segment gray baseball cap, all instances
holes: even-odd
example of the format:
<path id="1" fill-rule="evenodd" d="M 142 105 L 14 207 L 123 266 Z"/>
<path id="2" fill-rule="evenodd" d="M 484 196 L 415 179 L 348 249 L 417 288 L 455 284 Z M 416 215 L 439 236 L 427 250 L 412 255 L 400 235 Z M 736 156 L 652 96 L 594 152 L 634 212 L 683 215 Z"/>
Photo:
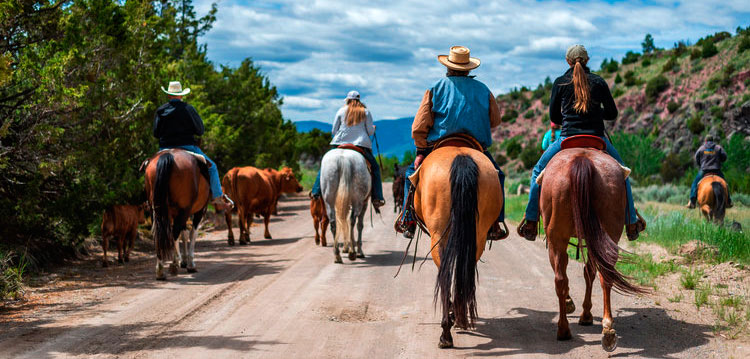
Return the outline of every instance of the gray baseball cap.
<path id="1" fill-rule="evenodd" d="M 353 90 L 347 93 L 346 100 L 351 100 L 355 99 L 358 100 L 360 99 L 360 95 L 358 91 L 354 90 Z"/>
<path id="2" fill-rule="evenodd" d="M 583 45 L 577 44 L 568 48 L 566 52 L 566 60 L 573 62 L 578 58 L 580 58 L 585 62 L 589 60 L 589 57 L 587 51 Z"/>

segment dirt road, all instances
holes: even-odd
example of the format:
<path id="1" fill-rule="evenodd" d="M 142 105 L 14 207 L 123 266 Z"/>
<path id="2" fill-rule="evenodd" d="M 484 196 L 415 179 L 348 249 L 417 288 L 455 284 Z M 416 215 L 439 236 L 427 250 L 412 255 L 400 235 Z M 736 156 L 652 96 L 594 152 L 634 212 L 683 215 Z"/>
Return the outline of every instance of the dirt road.
<path id="1" fill-rule="evenodd" d="M 543 241 L 528 242 L 515 236 L 492 246 L 479 265 L 478 299 L 479 321 L 475 331 L 454 331 L 455 349 L 438 350 L 439 314 L 433 308 L 433 291 L 436 269 L 430 260 L 413 272 L 405 265 L 400 275 L 393 279 L 407 242 L 392 232 L 393 214 L 390 202 L 381 219 L 376 216 L 372 228 L 368 217 L 365 228 L 363 249 L 367 257 L 353 262 L 344 257 L 344 265 L 333 263 L 332 247 L 315 247 L 307 198 L 297 197 L 281 202 L 281 215 L 271 223 L 272 240 L 262 239 L 262 227 L 253 227 L 251 246 L 227 247 L 225 230 L 205 233 L 196 245 L 198 273 L 187 275 L 184 269 L 166 282 L 154 281 L 152 257 L 143 257 L 125 265 L 98 270 L 96 261 L 89 263 L 92 274 L 80 275 L 79 284 L 53 289 L 37 289 L 37 296 L 60 295 L 25 312 L 22 308 L 0 315 L 0 357 L 44 358 L 49 357 L 217 358 L 228 357 L 297 358 L 407 358 L 484 356 L 540 357 L 607 357 L 600 346 L 601 292 L 594 288 L 594 327 L 581 327 L 576 324 L 584 289 L 581 264 L 573 262 L 569 265 L 571 293 L 579 308 L 570 318 L 574 339 L 566 342 L 555 341 L 557 308 L 552 275 Z M 722 358 L 736 355 L 737 347 L 714 337 L 710 326 L 676 321 L 647 297 L 626 297 L 614 294 L 615 326 L 621 339 L 613 356 Z M 423 237 L 419 250 L 421 257 L 428 252 L 428 243 Z"/>

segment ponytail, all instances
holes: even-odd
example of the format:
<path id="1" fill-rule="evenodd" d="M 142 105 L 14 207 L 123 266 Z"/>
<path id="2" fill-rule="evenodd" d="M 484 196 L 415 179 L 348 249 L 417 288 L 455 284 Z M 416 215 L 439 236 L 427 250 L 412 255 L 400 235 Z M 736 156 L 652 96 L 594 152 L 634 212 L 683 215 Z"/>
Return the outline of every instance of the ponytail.
<path id="1" fill-rule="evenodd" d="M 555 128 L 551 128 L 550 139 L 550 143 L 554 142 L 556 139 L 556 130 Z"/>
<path id="2" fill-rule="evenodd" d="M 574 86 L 575 102 L 574 109 L 579 113 L 584 113 L 588 112 L 588 107 L 590 96 L 590 92 L 588 79 L 581 63 L 583 59 L 577 58 L 575 62 L 572 79 L 572 82 Z"/>

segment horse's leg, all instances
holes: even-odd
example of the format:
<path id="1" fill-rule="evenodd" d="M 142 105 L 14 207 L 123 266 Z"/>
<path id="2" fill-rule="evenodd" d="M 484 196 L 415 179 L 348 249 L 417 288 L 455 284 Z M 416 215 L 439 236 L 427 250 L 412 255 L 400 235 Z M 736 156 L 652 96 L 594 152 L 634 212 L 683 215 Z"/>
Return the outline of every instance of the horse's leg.
<path id="1" fill-rule="evenodd" d="M 357 219 L 357 215 L 358 211 L 355 211 L 353 208 L 350 214 L 349 235 L 348 241 L 350 246 L 350 250 L 348 254 L 349 259 L 352 261 L 356 260 L 357 256 L 356 249 L 356 245 L 354 231 Z"/>
<path id="2" fill-rule="evenodd" d="M 138 235 L 137 229 L 135 229 L 128 234 L 126 238 L 127 242 L 124 248 L 124 262 L 129 262 L 129 256 L 134 246 L 134 243 L 135 239 Z"/>
<path id="3" fill-rule="evenodd" d="M 103 257 L 102 266 L 104 267 L 108 267 L 109 263 L 108 262 L 107 253 L 110 235 L 104 234 L 102 236 Z"/>
<path id="4" fill-rule="evenodd" d="M 362 250 L 362 233 L 364 225 L 364 218 L 365 212 L 364 209 L 360 215 L 359 215 L 357 223 L 358 234 L 357 245 L 357 257 L 360 258 L 365 258 L 365 256 Z"/>
<path id="5" fill-rule="evenodd" d="M 173 243 L 174 252 L 175 252 L 173 256 L 173 260 L 169 267 L 170 274 L 174 276 L 178 274 L 179 263 L 181 262 L 181 258 L 179 244 L 180 239 L 183 235 L 183 231 L 180 231 L 178 236 Z"/>
<path id="6" fill-rule="evenodd" d="M 241 245 L 245 245 L 249 243 L 249 235 L 246 236 L 247 229 L 246 225 L 247 221 L 247 215 L 245 210 L 239 208 L 238 213 L 238 224 L 240 231 L 239 237 L 240 235 L 239 244 Z"/>
<path id="7" fill-rule="evenodd" d="M 193 273 L 198 272 L 194 261 L 195 257 L 195 245 L 198 231 L 197 230 L 198 224 L 200 224 L 203 216 L 205 213 L 204 211 L 200 211 L 193 215 L 193 222 L 194 224 L 190 230 L 189 235 L 190 235 L 189 240 L 190 238 L 189 248 L 186 254 L 187 256 L 187 273 Z"/>
<path id="8" fill-rule="evenodd" d="M 583 303 L 583 311 L 579 319 L 579 325 L 588 326 L 593 325 L 593 316 L 591 312 L 592 304 L 591 298 L 593 281 L 595 280 L 597 270 L 596 269 L 592 262 L 588 261 L 584 268 L 584 276 L 586 285 L 585 296 Z"/>
<path id="9" fill-rule="evenodd" d="M 117 236 L 118 257 L 118 263 L 122 264 L 123 262 L 124 264 L 123 255 L 123 247 L 125 239 L 125 234 L 121 233 Z"/>
<path id="10" fill-rule="evenodd" d="M 567 299 L 569 294 L 568 279 L 566 271 L 568 262 L 568 258 L 566 250 L 568 243 L 568 238 L 556 238 L 550 235 L 548 239 L 549 247 L 549 256 L 550 262 L 555 273 L 555 283 L 556 293 L 558 297 L 560 314 L 558 322 L 557 340 L 568 340 L 572 338 L 567 317 Z"/>
<path id="11" fill-rule="evenodd" d="M 323 216 L 320 221 L 321 233 L 321 244 L 322 248 L 327 246 L 326 235 L 327 228 L 329 224 L 329 219 L 325 216 Z"/>
<path id="12" fill-rule="evenodd" d="M 315 233 L 315 244 L 318 245 L 320 244 L 320 238 L 318 230 L 319 229 L 320 221 L 318 217 L 314 215 L 313 216 L 314 225 Z"/>
<path id="13" fill-rule="evenodd" d="M 226 220 L 228 233 L 227 236 L 228 245 L 233 246 L 235 243 L 235 241 L 232 228 L 232 210 L 225 210 L 225 218 Z"/>
<path id="14" fill-rule="evenodd" d="M 604 310 L 602 322 L 603 331 L 602 329 L 602 346 L 606 352 L 611 352 L 617 347 L 617 337 L 616 332 L 613 328 L 613 321 L 611 313 L 611 292 L 612 284 L 606 282 L 600 274 L 600 281 L 603 292 L 603 304 Z"/>
<path id="15" fill-rule="evenodd" d="M 264 236 L 265 239 L 272 239 L 272 237 L 270 233 L 268 228 L 271 214 L 271 212 L 272 211 L 268 210 L 263 214 L 264 218 L 264 225 L 265 229 Z"/>
<path id="16" fill-rule="evenodd" d="M 181 240 L 182 246 L 181 255 L 180 268 L 188 268 L 188 238 L 198 225 L 193 225 L 190 230 L 185 230 L 181 236 Z"/>
<path id="17" fill-rule="evenodd" d="M 449 348 L 453 347 L 453 340 L 451 332 L 451 329 L 454 323 L 453 313 L 452 308 L 453 307 L 451 302 L 449 298 L 448 302 L 449 302 L 448 308 L 443 307 L 443 317 L 441 323 L 442 331 L 439 342 L 439 348 Z"/>

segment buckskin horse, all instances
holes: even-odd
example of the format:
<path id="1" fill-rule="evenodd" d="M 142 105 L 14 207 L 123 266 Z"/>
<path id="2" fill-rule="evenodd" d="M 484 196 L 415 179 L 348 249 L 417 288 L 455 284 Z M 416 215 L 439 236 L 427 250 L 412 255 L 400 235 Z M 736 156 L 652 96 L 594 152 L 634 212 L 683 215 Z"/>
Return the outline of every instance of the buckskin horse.
<path id="1" fill-rule="evenodd" d="M 586 287 L 582 313 L 578 324 L 586 326 L 593 325 L 591 295 L 593 282 L 598 271 L 603 292 L 604 310 L 602 322 L 603 329 L 602 346 L 605 351 L 612 352 L 617 346 L 617 337 L 613 325 L 610 297 L 612 286 L 621 293 L 632 294 L 645 293 L 644 289 L 631 284 L 615 267 L 619 255 L 617 244 L 622 233 L 626 218 L 626 171 L 620 164 L 601 149 L 606 148 L 602 140 L 594 136 L 568 141 L 576 136 L 563 141 L 563 150 L 554 156 L 536 181 L 541 185 L 540 207 L 547 239 L 550 262 L 555 274 L 555 286 L 559 304 L 559 314 L 557 340 L 568 340 L 572 338 L 566 314 L 574 312 L 575 306 L 569 295 L 568 279 L 566 271 L 568 262 L 567 248 L 571 237 L 575 237 L 586 246 L 586 262 L 584 268 Z"/>
<path id="2" fill-rule="evenodd" d="M 222 179 L 222 187 L 235 202 L 235 208 L 238 214 L 240 237 L 239 244 L 244 245 L 250 243 L 250 229 L 255 213 L 263 215 L 265 228 L 264 238 L 272 239 L 269 229 L 270 217 L 276 209 L 278 200 L 281 193 L 290 193 L 303 191 L 290 168 L 285 168 L 280 171 L 261 170 L 254 167 L 249 166 L 245 167 L 236 167 L 227 172 Z M 231 212 L 227 210 L 225 214 L 228 230 L 228 245 L 234 245 L 234 236 L 232 230 Z"/>
<path id="3" fill-rule="evenodd" d="M 431 255 L 438 269 L 434 300 L 442 306 L 442 332 L 439 342 L 439 348 L 453 347 L 453 339 L 450 331 L 454 323 L 461 328 L 473 327 L 477 315 L 475 290 L 476 264 L 484 250 L 488 231 L 499 215 L 504 200 L 496 169 L 488 158 L 480 151 L 446 139 L 425 158 L 415 174 L 410 177 L 415 187 L 414 198 L 414 208 L 418 217 L 422 219 L 431 239 Z"/>
<path id="4" fill-rule="evenodd" d="M 194 259 L 194 251 L 198 225 L 204 216 L 210 196 L 208 165 L 202 157 L 180 149 L 171 149 L 158 152 L 145 165 L 145 190 L 153 212 L 153 233 L 157 255 L 156 280 L 166 280 L 163 262 L 173 259 L 169 269 L 172 275 L 177 275 L 178 264 L 186 269 L 189 274 L 197 271 Z M 177 240 L 181 236 L 184 250 L 182 255 Z M 187 222 L 192 215 L 192 224 L 188 229 Z M 187 238 L 190 242 L 188 247 Z"/>
<path id="5" fill-rule="evenodd" d="M 324 156 L 321 163 L 321 185 L 322 195 L 328 216 L 331 221 L 330 225 L 334 238 L 333 246 L 335 263 L 343 263 L 340 254 L 338 244 L 340 240 L 344 242 L 344 252 L 348 252 L 348 258 L 353 261 L 358 257 L 363 259 L 365 256 L 362 250 L 362 233 L 364 216 L 367 208 L 371 187 L 371 179 L 364 156 L 351 149 L 338 148 L 328 151 Z M 353 231 L 356 223 L 358 231 L 358 239 L 355 246 Z"/>
<path id="6" fill-rule="evenodd" d="M 728 197 L 728 191 L 726 181 L 717 175 L 712 174 L 708 174 L 701 179 L 698 185 L 698 207 L 706 220 L 713 221 L 718 224 L 723 223 L 725 214 Z"/>

